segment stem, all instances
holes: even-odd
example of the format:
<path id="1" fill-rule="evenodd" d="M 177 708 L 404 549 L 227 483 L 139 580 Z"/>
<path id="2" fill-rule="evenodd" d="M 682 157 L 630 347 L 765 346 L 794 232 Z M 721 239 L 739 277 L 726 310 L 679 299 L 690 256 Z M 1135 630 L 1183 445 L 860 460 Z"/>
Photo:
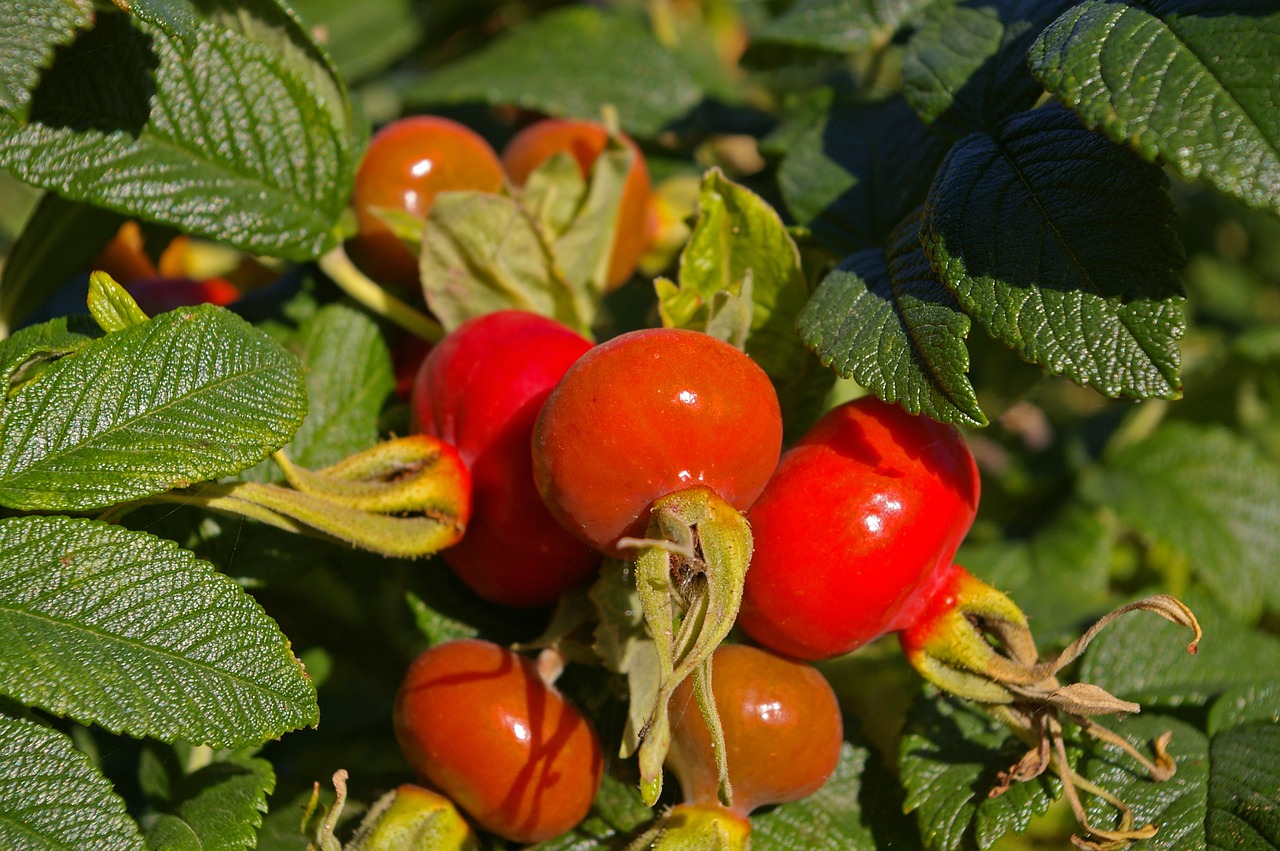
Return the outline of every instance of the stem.
<path id="1" fill-rule="evenodd" d="M 343 247 L 339 245 L 319 258 L 318 265 L 340 288 L 355 300 L 378 315 L 384 317 L 410 332 L 432 343 L 439 342 L 445 335 L 445 329 L 435 320 L 388 292 L 361 272 L 347 256 Z"/>

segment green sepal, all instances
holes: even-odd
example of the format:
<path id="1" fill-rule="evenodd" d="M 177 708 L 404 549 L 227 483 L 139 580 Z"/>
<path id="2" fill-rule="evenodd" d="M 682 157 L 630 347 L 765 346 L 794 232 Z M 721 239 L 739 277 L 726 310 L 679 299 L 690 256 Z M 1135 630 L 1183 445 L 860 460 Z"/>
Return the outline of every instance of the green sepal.
<path id="1" fill-rule="evenodd" d="M 96 271 L 90 274 L 87 305 L 92 317 L 105 332 L 110 333 L 147 322 L 149 318 L 127 291 L 108 274 L 102 271 Z"/>
<path id="2" fill-rule="evenodd" d="M 749 525 L 741 514 L 711 489 L 700 486 L 665 496 L 654 504 L 647 539 L 619 542 L 641 550 L 636 563 L 637 586 L 648 631 L 654 642 L 659 662 L 659 689 L 645 729 L 641 731 L 639 758 L 642 798 L 652 807 L 662 790 L 662 770 L 671 738 L 668 702 L 673 692 L 688 676 L 695 676 L 695 695 L 712 735 L 720 781 L 720 796 L 727 806 L 731 797 L 722 731 L 710 687 L 712 653 L 733 627 L 741 601 L 745 576 L 753 548 Z"/>

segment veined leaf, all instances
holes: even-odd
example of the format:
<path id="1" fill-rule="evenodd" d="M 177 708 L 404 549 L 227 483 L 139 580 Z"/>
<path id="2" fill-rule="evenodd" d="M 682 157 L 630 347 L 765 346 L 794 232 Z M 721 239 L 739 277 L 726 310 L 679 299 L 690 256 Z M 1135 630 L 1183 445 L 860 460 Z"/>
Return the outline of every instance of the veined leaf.
<path id="1" fill-rule="evenodd" d="M 1021 832 L 1027 827 L 1033 814 L 1043 813 L 1061 793 L 1061 783 L 1050 773 L 1029 781 L 1015 783 L 1001 795 L 989 798 L 989 793 L 997 784 L 997 774 L 1015 764 L 1028 748 L 1003 725 L 976 705 L 943 696 L 920 696 L 909 715 L 900 750 L 899 765 L 902 781 L 907 792 L 906 809 L 915 812 L 925 844 L 930 848 L 953 851 L 969 842 L 986 849 L 1008 831 Z"/>
<path id="2" fill-rule="evenodd" d="M 1272 0 L 1237 0 L 1228 4 L 1205 0 L 1161 0 L 1141 4 L 1108 0 L 1087 0 L 1072 7 L 1039 37 L 1027 56 L 1033 72 L 1082 117 L 1086 124 L 1133 148 L 1148 160 L 1167 162 L 1188 179 L 1199 179 L 1252 207 L 1280 217 L 1280 86 L 1276 82 L 1275 63 L 1280 51 L 1280 10 Z"/>
<path id="3" fill-rule="evenodd" d="M 934 126 L 943 126 L 960 135 L 977 130 L 993 131 L 1001 120 L 1019 111 L 1031 108 L 1042 94 L 1042 86 L 1026 69 L 1026 50 L 1037 35 L 1065 9 L 1072 5 L 1071 0 L 973 0 L 964 4 L 935 3 L 925 14 L 925 23 L 910 37 L 903 62 L 903 91 L 906 98 L 923 120 Z"/>
<path id="4" fill-rule="evenodd" d="M 131 735 L 228 747 L 252 746 L 318 721 L 315 690 L 278 627 L 238 585 L 174 543 L 147 534 L 82 519 L 32 516 L 0 520 L 0 644 L 8 649 L 0 658 L 0 692 L 55 714 Z"/>
<path id="5" fill-rule="evenodd" d="M 921 234 L 926 253 L 963 310 L 1020 357 L 1112 397 L 1173 398 L 1181 393 L 1179 339 L 1184 331 L 1183 286 L 1175 271 L 1184 261 L 1162 172 L 1081 126 L 1070 112 L 1055 106 L 1016 115 L 1002 124 L 997 136 L 973 133 L 950 150 L 930 189 Z"/>
<path id="6" fill-rule="evenodd" d="M 225 761 L 215 762 L 177 780 L 171 791 L 166 809 L 147 823 L 147 846 L 158 851 L 204 851 L 208 849 L 254 848 L 258 842 L 256 828 L 260 827 L 267 808 L 267 797 L 275 787 L 275 774 L 271 764 L 263 759 L 234 757 Z"/>
<path id="7" fill-rule="evenodd" d="M 812 120 L 788 145 L 778 173 L 779 186 L 788 208 L 799 223 L 808 226 L 822 243 L 840 255 L 881 245 L 900 221 L 925 200 L 933 174 L 944 157 L 950 144 L 941 136 L 932 132 L 900 97 L 873 104 L 839 103 Z"/>
<path id="8" fill-rule="evenodd" d="M 76 749 L 69 737 L 52 729 L 7 702 L 0 702 L 0 847 L 15 849 L 102 849 L 126 851 L 143 848 L 143 841 L 136 825 L 126 812 L 126 805 L 86 755 Z"/>
<path id="9" fill-rule="evenodd" d="M 52 61 L 56 48 L 73 40 L 76 31 L 89 25 L 93 16 L 93 0 L 12 0 L 0 6 L 0 110 L 16 114 L 25 109 L 41 73 Z"/>
<path id="10" fill-rule="evenodd" d="M 1091 500 L 1114 511 L 1122 521 L 1155 544 L 1168 548 L 1237 615 L 1251 619 L 1267 606 L 1280 608 L 1280 522 L 1280 467 L 1263 455 L 1253 444 L 1224 429 L 1170 423 L 1146 440 L 1124 449 L 1083 479 L 1082 492 Z"/>
<path id="11" fill-rule="evenodd" d="M 1155 836 L 1141 843 L 1144 848 L 1174 851 L 1206 847 L 1205 819 L 1211 770 L 1207 750 L 1208 743 L 1203 732 L 1174 718 L 1144 713 L 1121 722 L 1107 721 L 1105 725 L 1128 739 L 1142 751 L 1150 752 L 1150 742 L 1169 730 L 1174 734 L 1168 750 L 1178 768 L 1172 778 L 1159 782 L 1153 781 L 1132 758 L 1113 745 L 1092 748 L 1079 763 L 1077 770 L 1089 780 L 1117 796 L 1133 809 L 1136 826 L 1154 824 L 1158 828 Z M 1095 797 L 1083 795 L 1091 824 L 1104 828 L 1114 827 L 1117 818 L 1115 809 Z M 1223 846 L 1213 843 L 1207 847 L 1243 847 L 1230 842 Z"/>
<path id="12" fill-rule="evenodd" d="M 866 748 L 846 741 L 842 746 L 839 761 L 832 775 L 818 791 L 799 801 L 784 804 L 752 817 L 751 846 L 756 851 L 876 851 L 880 846 L 877 833 L 868 822 L 885 815 L 866 811 L 861 801 L 863 793 L 868 760 L 872 758 Z"/>
<path id="13" fill-rule="evenodd" d="M 622 128 L 638 136 L 651 136 L 698 104 L 702 94 L 690 73 L 650 34 L 640 20 L 624 13 L 609 13 L 584 5 L 550 11 L 474 54 L 434 72 L 427 79 L 403 92 L 407 102 L 414 106 L 475 100 L 493 104 L 511 104 L 557 116 L 599 119 L 604 105 L 616 106 Z"/>
<path id="14" fill-rule="evenodd" d="M 751 35 L 753 42 L 767 42 L 846 53 L 878 49 L 888 43 L 900 26 L 937 0 L 800 0 L 785 12 Z"/>
<path id="15" fill-rule="evenodd" d="M 306 413 L 306 399 L 298 362 L 268 337 L 225 309 L 204 305 L 164 313 L 150 321 L 101 338 L 48 365 L 37 379 L 20 386 L 0 408 L 0 504 L 28 510 L 88 510 L 235 473 L 259 461 L 290 438 Z"/>
<path id="16" fill-rule="evenodd" d="M 386 342 L 377 325 L 365 312 L 348 305 L 339 303 L 326 306 L 304 324 L 291 347 L 305 370 L 308 405 L 307 415 L 287 448 L 291 460 L 303 466 L 316 469 L 329 466 L 353 453 L 371 447 L 378 439 L 378 420 L 383 406 L 394 385 L 391 357 Z"/>
<path id="17" fill-rule="evenodd" d="M 100 8 L 95 25 L 61 50 L 33 92 L 26 117 L 0 115 L 0 165 L 29 182 L 71 198 L 225 242 L 248 250 L 300 260 L 313 258 L 335 241 L 331 229 L 345 205 L 353 173 L 352 120 L 341 82 L 289 10 L 270 0 L 231 4 L 215 0 L 203 7 L 194 46 L 139 18 Z"/>
<path id="18" fill-rule="evenodd" d="M 568 282 L 555 264 L 551 252 L 530 216 L 512 199 L 498 194 L 466 191 L 439 193 L 428 212 L 420 259 L 420 269 L 426 303 L 448 331 L 466 320 L 496 310 L 512 308 L 541 313 L 583 331 L 590 319 L 580 315 Z"/>
<path id="19" fill-rule="evenodd" d="M 987 423 L 968 378 L 969 358 L 965 342 L 970 324 L 949 291 L 938 281 L 918 241 L 919 218 L 913 215 L 891 237 L 888 250 L 870 249 L 853 255 L 826 277 L 801 316 L 801 337 L 829 365 L 886 401 L 895 402 L 914 414 L 922 412 L 939 421 L 979 426 Z"/>

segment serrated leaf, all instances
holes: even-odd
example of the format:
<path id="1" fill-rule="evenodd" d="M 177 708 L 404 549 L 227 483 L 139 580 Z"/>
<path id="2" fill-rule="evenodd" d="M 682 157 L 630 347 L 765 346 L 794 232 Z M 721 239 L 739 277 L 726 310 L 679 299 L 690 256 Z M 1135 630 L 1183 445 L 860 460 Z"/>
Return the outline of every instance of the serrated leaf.
<path id="1" fill-rule="evenodd" d="M 1238 0 L 1227 5 L 1207 0 L 1167 0 L 1142 4 L 1097 0 L 1087 0 L 1073 7 L 1041 34 L 1027 55 L 1034 75 L 1082 116 L 1086 124 L 1133 148 L 1148 160 L 1168 163 L 1184 177 L 1204 181 L 1253 208 L 1280 216 L 1280 87 L 1276 82 L 1276 58 L 1280 53 L 1280 11 L 1272 0 Z"/>
<path id="2" fill-rule="evenodd" d="M 171 37 L 179 41 L 188 50 L 193 48 L 198 38 L 199 19 L 190 0 L 124 0 L 115 4 L 143 20 L 152 24 Z"/>
<path id="3" fill-rule="evenodd" d="M 164 313 L 150 321 L 101 338 L 48 365 L 36 379 L 21 386 L 0 407 L 0 504 L 31 510 L 89 510 L 238 472 L 262 459 L 293 436 L 307 408 L 299 362 L 269 338 L 224 308 L 204 305 Z"/>
<path id="4" fill-rule="evenodd" d="M 838 103 L 814 118 L 805 127 L 785 130 L 797 134 L 788 144 L 778 175 L 779 186 L 788 208 L 798 222 L 810 228 L 816 238 L 839 256 L 880 245 L 903 218 L 923 202 L 934 174 L 950 144 L 925 126 L 901 97 L 877 103 Z"/>
<path id="5" fill-rule="evenodd" d="M 30 101 L 31 93 L 44 69 L 52 62 L 55 50 L 73 40 L 77 30 L 89 26 L 93 18 L 93 3 L 89 0 L 36 0 L 32 2 L 14 0 L 0 5 L 0 64 L 0 110 L 15 113 L 24 109 Z"/>
<path id="6" fill-rule="evenodd" d="M 1168 716 L 1142 714 L 1120 722 L 1110 722 L 1106 725 L 1138 747 L 1139 751 L 1149 751 L 1149 744 L 1166 731 L 1174 733 L 1168 749 L 1178 768 L 1174 776 L 1161 782 L 1152 781 L 1132 758 L 1115 745 L 1089 749 L 1076 769 L 1089 780 L 1116 796 L 1132 808 L 1136 826 L 1156 824 L 1156 836 L 1142 842 L 1142 848 L 1184 851 L 1195 848 L 1205 848 L 1205 818 L 1210 769 L 1206 738 L 1201 731 Z M 1097 798 L 1082 794 L 1091 824 L 1105 829 L 1115 827 L 1116 810 Z"/>
<path id="7" fill-rule="evenodd" d="M 1162 172 L 1086 129 L 1066 110 L 1052 105 L 1013 117 L 1002 124 L 997 136 L 973 133 L 950 150 L 931 187 L 920 234 L 927 254 L 964 311 L 1020 357 L 1112 397 L 1173 398 L 1181 393 L 1179 339 L 1184 331 L 1183 286 L 1175 271 L 1182 263 L 1182 250 L 1173 226 L 1173 209 Z"/>
<path id="8" fill-rule="evenodd" d="M 981 426 L 987 423 L 968 377 L 969 357 L 965 342 L 971 324 L 949 291 L 937 279 L 918 241 L 919 217 L 913 215 L 891 236 L 888 250 L 869 249 L 849 257 L 825 278 L 800 317 L 801 338 L 825 363 L 886 401 L 895 402 L 912 413 L 923 413 L 942 422 Z"/>
<path id="9" fill-rule="evenodd" d="M 1255 445 L 1223 428 L 1173 423 L 1162 428 L 1146 440 L 1123 449 L 1082 479 L 1081 492 L 1097 504 L 1111 509 L 1123 522 L 1152 542 L 1169 549 L 1235 613 L 1247 619 L 1257 615 L 1265 606 L 1280 607 L 1280 525 L 1280 467 L 1262 454 Z"/>
<path id="10" fill-rule="evenodd" d="M 700 194 L 697 221 L 679 260 L 679 289 L 663 299 L 664 324 L 705 329 L 709 317 L 707 309 L 717 294 L 744 295 L 744 281 L 750 277 L 751 316 L 746 351 L 772 380 L 777 391 L 789 435 L 799 436 L 819 413 L 832 379 L 803 345 L 796 331 L 796 321 L 810 294 L 798 249 L 776 211 L 754 192 L 727 179 L 719 169 L 712 169 L 704 176 Z"/>
<path id="11" fill-rule="evenodd" d="M 921 696 L 911 710 L 902 741 L 898 765 L 907 796 L 905 805 L 908 812 L 914 811 L 927 847 L 952 851 L 968 841 L 986 849 L 1007 832 L 1025 830 L 1033 814 L 1043 813 L 1061 793 L 1061 784 L 1050 775 L 1014 784 L 996 798 L 988 795 L 997 784 L 997 774 L 1015 764 L 1028 749 L 1007 728 L 977 706 L 948 697 Z"/>
<path id="12" fill-rule="evenodd" d="M 315 690 L 278 627 L 238 585 L 174 543 L 142 533 L 87 520 L 34 516 L 0 520 L 0 644 L 9 649 L 0 658 L 0 692 L 64 717 L 137 736 L 229 747 L 251 746 L 318 721 Z"/>
<path id="13" fill-rule="evenodd" d="M 880 846 L 859 801 L 863 788 L 863 776 L 870 755 L 866 748 L 846 741 L 842 745 L 839 761 L 832 775 L 822 787 L 807 798 L 778 806 L 751 818 L 751 848 L 757 851 L 874 851 Z"/>
<path id="14" fill-rule="evenodd" d="M 305 21 L 322 32 L 324 37 L 317 36 L 347 80 L 353 82 L 370 76 L 384 69 L 408 53 L 423 38 L 423 24 L 415 14 L 412 0 L 379 0 L 355 4 L 344 0 L 295 0 L 292 4 Z"/>
<path id="15" fill-rule="evenodd" d="M 444 192 L 435 197 L 428 214 L 420 258 L 420 275 L 427 305 L 447 330 L 452 330 L 468 319 L 501 309 L 520 309 L 552 317 L 576 329 L 585 330 L 589 318 L 579 315 L 569 286 L 532 219 L 515 200 L 498 194 L 478 192 Z"/>
<path id="16" fill-rule="evenodd" d="M 290 347 L 305 369 L 308 413 L 287 448 L 291 459 L 302 466 L 317 468 L 328 466 L 375 443 L 379 435 L 378 422 L 383 407 L 395 384 L 390 352 L 377 324 L 364 312 L 350 305 L 338 303 L 325 306 L 303 325 Z"/>
<path id="17" fill-rule="evenodd" d="M 270 762 L 262 759 L 232 756 L 229 760 L 215 762 L 181 778 L 174 786 L 166 812 L 158 814 L 147 823 L 147 844 L 149 848 L 170 851 L 253 848 L 257 841 L 257 828 L 261 826 L 267 807 L 267 797 L 275 787 L 275 774 Z"/>
<path id="18" fill-rule="evenodd" d="M 430 77 L 403 92 L 410 106 L 480 100 L 490 104 L 510 104 L 552 115 L 599 120 L 604 106 L 616 106 L 622 129 L 639 136 L 651 136 L 698 104 L 702 94 L 690 73 L 651 35 L 639 19 L 623 13 L 608 13 L 595 8 L 578 6 L 551 11 L 498 39 L 476 53 L 432 73 Z"/>
<path id="19" fill-rule="evenodd" d="M 1197 616 L 1206 634 L 1195 657 L 1187 653 L 1188 631 L 1150 613 L 1131 613 L 1110 626 L 1091 644 L 1080 665 L 1078 679 L 1098 685 L 1119 697 L 1154 706 L 1202 705 L 1235 687 L 1249 685 L 1259 680 L 1259 673 L 1280 670 L 1280 640 L 1248 627 L 1201 591 L 1179 595 Z"/>
<path id="20" fill-rule="evenodd" d="M 1207 729 L 1212 736 L 1235 727 L 1259 724 L 1280 724 L 1280 679 L 1247 684 L 1225 691 L 1214 703 L 1210 711 Z"/>
<path id="21" fill-rule="evenodd" d="M 600 298 L 607 288 L 611 259 L 627 177 L 635 155 L 629 148 L 611 143 L 592 164 L 590 180 L 584 198 L 566 229 L 548 232 L 554 261 L 568 282 L 576 304 L 575 313 L 583 317 L 593 317 Z"/>
<path id="22" fill-rule="evenodd" d="M 26 121 L 0 114 L 0 165 L 29 182 L 71 198 L 255 251 L 297 260 L 311 259 L 336 241 L 331 229 L 345 205 L 353 171 L 352 122 L 342 83 L 308 39 L 291 12 L 271 0 L 235 4 L 215 2 L 203 7 L 196 44 L 191 48 L 154 25 L 120 13 L 100 11 L 95 26 L 62 50 L 33 93 Z"/>
<path id="23" fill-rule="evenodd" d="M 1072 5 L 1071 0 L 978 0 L 963 5 L 935 4 L 928 10 L 924 24 L 910 37 L 903 60 L 903 95 L 926 123 L 943 126 L 959 135 L 975 130 L 993 130 L 1003 118 L 1032 107 L 1042 94 L 1042 86 L 1026 69 L 1026 51 L 1037 35 L 1064 10 Z"/>
<path id="24" fill-rule="evenodd" d="M 16 849 L 108 849 L 126 851 L 143 848 L 142 836 L 126 811 L 126 805 L 86 755 L 76 749 L 69 737 L 50 728 L 8 703 L 0 703 L 0 847 Z"/>
<path id="25" fill-rule="evenodd" d="M 936 0 L 800 0 L 785 12 L 752 34 L 753 41 L 776 43 L 843 53 L 873 50 L 884 47 L 901 26 Z"/>
<path id="26" fill-rule="evenodd" d="M 1210 746 L 1207 813 L 1205 817 L 1204 830 L 1210 848 L 1268 851 L 1280 848 L 1280 813 L 1276 810 L 1280 797 L 1280 725 L 1273 723 L 1235 728 L 1212 737 Z"/>

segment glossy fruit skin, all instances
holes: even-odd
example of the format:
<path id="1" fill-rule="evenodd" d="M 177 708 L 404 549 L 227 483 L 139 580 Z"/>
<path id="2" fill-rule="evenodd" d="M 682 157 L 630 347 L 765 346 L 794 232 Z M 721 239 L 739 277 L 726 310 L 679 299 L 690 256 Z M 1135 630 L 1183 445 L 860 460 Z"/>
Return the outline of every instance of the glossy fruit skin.
<path id="1" fill-rule="evenodd" d="M 518 843 L 533 843 L 553 838 L 573 828 L 588 813 L 601 781 L 603 762 L 599 740 L 588 721 L 552 687 L 542 682 L 531 660 L 492 643 L 478 640 L 459 640 L 438 645 L 422 653 L 410 666 L 397 695 L 393 718 L 395 731 L 405 758 L 424 781 L 447 795 L 486 830 Z"/>
<path id="2" fill-rule="evenodd" d="M 782 429 L 778 399 L 768 377 L 748 356 L 728 344 L 698 331 L 659 328 L 633 331 L 596 346 L 571 367 L 546 401 L 533 432 L 534 478 L 545 503 L 568 530 L 599 551 L 621 558 L 634 558 L 634 551 L 615 547 L 621 536 L 642 537 L 646 531 L 651 505 L 661 497 L 703 484 L 740 511 L 749 507 L 763 489 L 780 453 Z"/>
<path id="3" fill-rule="evenodd" d="M 829 411 L 781 460 L 773 479 L 748 514 L 756 544 L 738 622 L 753 639 L 778 652 L 804 659 L 822 659 L 846 653 L 880 636 L 912 626 L 948 574 L 955 552 L 973 522 L 981 488 L 974 459 L 956 429 L 867 396 Z"/>
<path id="4" fill-rule="evenodd" d="M 744 817 L 760 806 L 798 800 L 811 794 L 824 784 L 837 765 L 843 738 L 842 718 L 836 695 L 822 675 L 811 666 L 747 645 L 722 644 L 713 655 L 712 687 L 723 728 L 733 799 L 730 811 Z M 693 695 L 692 680 L 685 680 L 671 698 L 672 744 L 667 763 L 677 776 L 687 804 L 714 805 L 717 801 L 718 777 L 709 733 Z"/>
<path id="5" fill-rule="evenodd" d="M 472 513 L 464 539 L 443 552 L 444 560 L 471 589 L 489 601 L 515 608 L 549 605 L 570 588 L 594 575 L 600 557 L 560 527 L 543 503 L 533 482 L 530 443 L 535 421 L 547 396 L 569 367 L 591 348 L 592 343 L 560 323 L 536 314 L 511 310 L 492 313 L 467 321 L 431 350 L 415 378 L 411 404 L 419 430 L 455 445 L 472 474 Z"/>
<path id="6" fill-rule="evenodd" d="M 606 147 L 609 137 L 607 129 L 600 123 L 583 120 L 546 119 L 530 125 L 515 135 L 503 150 L 502 163 L 512 182 L 522 187 L 531 173 L 554 154 L 561 152 L 571 153 L 577 161 L 584 179 L 588 176 L 596 160 Z M 656 226 L 650 207 L 651 184 L 646 162 L 640 149 L 629 137 L 619 134 L 619 139 L 633 151 L 632 165 L 625 179 L 615 238 L 606 283 L 609 288 L 620 286 L 631 277 L 640 258 L 651 244 Z"/>
<path id="7" fill-rule="evenodd" d="M 372 136 L 356 175 L 352 200 L 357 214 L 359 233 L 350 245 L 352 259 L 376 281 L 411 288 L 419 286 L 417 258 L 372 210 L 377 207 L 400 210 L 423 220 L 437 192 L 471 190 L 497 193 L 503 185 L 504 174 L 496 153 L 484 138 L 458 122 L 438 116 L 419 115 L 403 118 L 386 125 Z"/>

